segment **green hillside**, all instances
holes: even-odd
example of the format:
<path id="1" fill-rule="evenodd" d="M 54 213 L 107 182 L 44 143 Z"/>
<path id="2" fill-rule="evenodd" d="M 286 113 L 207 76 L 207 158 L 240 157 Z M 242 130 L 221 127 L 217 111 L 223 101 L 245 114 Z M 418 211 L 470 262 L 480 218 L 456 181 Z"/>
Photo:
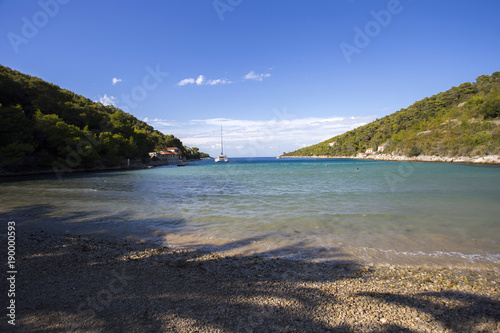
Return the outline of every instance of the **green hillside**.
<path id="1" fill-rule="evenodd" d="M 64 169 L 73 168 L 82 169 L 114 167 L 123 163 L 125 159 L 145 162 L 149 160 L 148 152 L 176 146 L 186 158 L 197 158 L 203 155 L 197 148 L 191 149 L 183 146 L 182 142 L 172 135 L 165 135 L 144 122 L 112 106 L 106 106 L 32 76 L 26 75 L 0 65 L 0 169 L 7 171 L 24 171 L 44 169 Z"/>
<path id="2" fill-rule="evenodd" d="M 365 125 L 317 144 L 282 155 L 285 156 L 351 156 L 361 152 L 365 152 L 367 148 L 377 149 L 379 145 L 384 145 L 384 153 L 391 153 L 408 156 L 429 155 L 448 157 L 461 156 L 479 156 L 500 154 L 500 72 L 495 72 L 491 76 L 485 75 L 479 76 L 474 84 L 468 82 L 417 102 L 408 107 Z M 336 142 L 332 147 L 328 144 L 332 142 Z"/>

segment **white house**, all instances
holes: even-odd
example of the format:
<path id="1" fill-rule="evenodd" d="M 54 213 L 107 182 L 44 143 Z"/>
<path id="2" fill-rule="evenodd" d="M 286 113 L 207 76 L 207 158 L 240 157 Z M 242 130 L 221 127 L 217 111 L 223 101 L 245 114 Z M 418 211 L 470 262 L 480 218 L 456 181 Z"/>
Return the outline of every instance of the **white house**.
<path id="1" fill-rule="evenodd" d="M 378 147 L 377 151 L 379 152 L 383 152 L 388 144 L 388 142 L 386 142 L 382 144 L 378 146 Z"/>
<path id="2" fill-rule="evenodd" d="M 179 153 L 180 151 L 180 149 L 176 147 L 167 147 L 166 150 L 172 152 Z"/>
<path id="3" fill-rule="evenodd" d="M 165 161 L 169 163 L 177 163 L 181 161 L 181 159 L 178 153 L 174 151 L 170 151 L 166 150 L 167 151 L 150 152 L 149 155 L 151 158 L 155 157 L 159 159 L 161 161 Z"/>

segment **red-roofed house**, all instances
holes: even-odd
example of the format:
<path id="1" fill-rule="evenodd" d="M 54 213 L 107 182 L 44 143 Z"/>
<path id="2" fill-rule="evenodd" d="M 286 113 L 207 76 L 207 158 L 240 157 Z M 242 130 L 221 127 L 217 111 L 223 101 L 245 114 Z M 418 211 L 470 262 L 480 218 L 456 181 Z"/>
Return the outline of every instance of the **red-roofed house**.
<path id="1" fill-rule="evenodd" d="M 151 158 L 155 157 L 159 159 L 161 161 L 166 161 L 169 163 L 177 163 L 181 161 L 181 159 L 178 153 L 174 151 L 164 150 L 166 151 L 150 152 L 149 154 Z"/>
<path id="2" fill-rule="evenodd" d="M 374 148 L 369 148 L 363 153 L 358 153 L 357 156 L 360 157 L 366 157 L 374 152 Z"/>

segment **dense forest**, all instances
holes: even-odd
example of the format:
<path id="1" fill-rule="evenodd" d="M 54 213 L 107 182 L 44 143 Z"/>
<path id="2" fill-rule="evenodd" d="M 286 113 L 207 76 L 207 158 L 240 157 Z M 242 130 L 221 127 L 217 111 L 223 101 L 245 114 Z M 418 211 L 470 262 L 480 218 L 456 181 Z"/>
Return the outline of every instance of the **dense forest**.
<path id="1" fill-rule="evenodd" d="M 495 72 L 491 76 L 485 75 L 479 76 L 474 84 L 468 82 L 417 102 L 408 107 L 365 125 L 317 144 L 285 154 L 283 156 L 351 156 L 365 151 L 369 148 L 377 149 L 380 145 L 384 145 L 384 153 L 391 153 L 408 156 L 429 155 L 448 157 L 461 156 L 480 156 L 500 154 L 500 72 Z"/>
<path id="2" fill-rule="evenodd" d="M 183 157 L 194 159 L 208 156 L 197 149 L 185 147 L 180 140 L 172 135 L 165 135 L 144 122 L 112 106 L 106 106 L 42 80 L 36 77 L 30 76 L 0 65 L 0 169 L 7 171 L 18 171 L 38 169 L 62 169 L 73 168 L 84 169 L 114 167 L 124 163 L 126 159 L 145 162 L 149 161 L 148 152 L 162 150 L 168 147 L 178 147 Z"/>

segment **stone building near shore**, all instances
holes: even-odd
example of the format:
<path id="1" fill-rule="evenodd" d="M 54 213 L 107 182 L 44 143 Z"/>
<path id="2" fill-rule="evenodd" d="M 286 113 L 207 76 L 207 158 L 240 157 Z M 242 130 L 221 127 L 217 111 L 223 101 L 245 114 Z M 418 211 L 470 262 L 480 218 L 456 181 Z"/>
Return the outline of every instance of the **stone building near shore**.
<path id="1" fill-rule="evenodd" d="M 179 149 L 175 147 L 175 149 L 173 148 L 167 148 L 167 150 L 154 152 L 150 152 L 149 155 L 152 158 L 156 157 L 159 160 L 163 162 L 172 163 L 174 164 L 182 161 L 182 159 L 178 153 Z"/>
<path id="2" fill-rule="evenodd" d="M 377 152 L 381 153 L 384 152 L 385 148 L 388 146 L 389 142 L 388 141 L 378 146 L 377 151 Z"/>
<path id="3" fill-rule="evenodd" d="M 369 148 L 363 153 L 358 153 L 357 156 L 360 157 L 364 158 L 365 157 L 369 156 L 369 155 L 374 153 L 374 148 Z"/>

